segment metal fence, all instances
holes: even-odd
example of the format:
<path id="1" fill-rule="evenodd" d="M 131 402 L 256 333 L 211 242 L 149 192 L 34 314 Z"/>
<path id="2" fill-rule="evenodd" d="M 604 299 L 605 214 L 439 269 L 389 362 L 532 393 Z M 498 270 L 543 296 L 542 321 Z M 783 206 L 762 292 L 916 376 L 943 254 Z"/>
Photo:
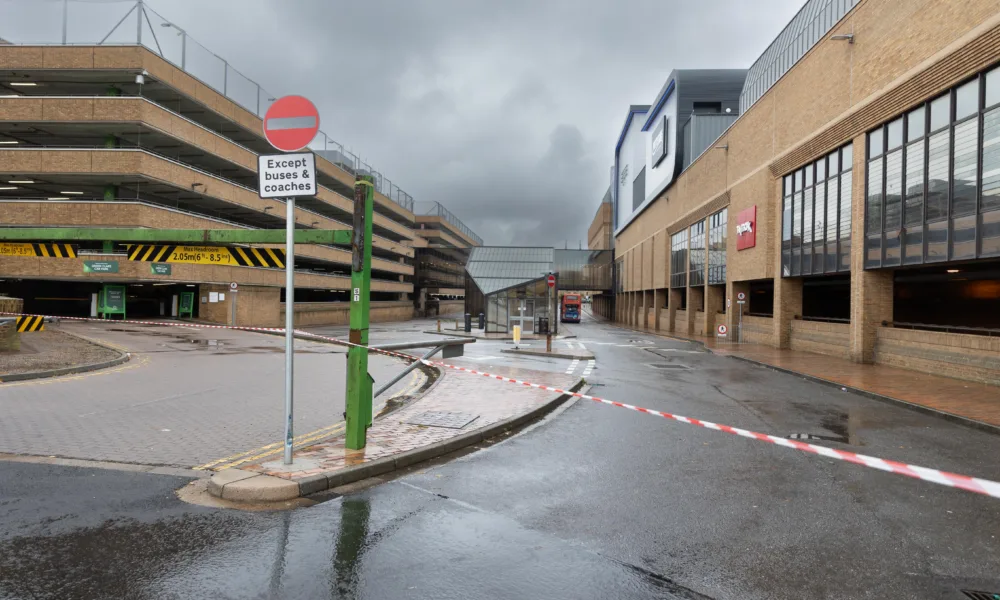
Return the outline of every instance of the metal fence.
<path id="1" fill-rule="evenodd" d="M 151 7 L 148 0 L 0 0 L 0 42 L 21 45 L 141 45 L 199 80 L 261 119 L 278 96 L 272 94 L 193 38 L 182 28 L 164 18 Z M 413 198 L 372 167 L 321 130 L 308 146 L 313 151 L 336 155 L 339 160 L 332 162 L 354 174 L 369 174 L 374 177 L 378 191 L 407 210 L 413 211 Z"/>
<path id="2" fill-rule="evenodd" d="M 423 216 L 438 216 L 443 218 L 449 223 L 453 225 L 476 242 L 480 247 L 483 243 L 482 238 L 477 235 L 456 216 L 438 202 L 434 201 L 432 202 L 422 202 L 418 203 L 417 211 L 415 214 Z"/>

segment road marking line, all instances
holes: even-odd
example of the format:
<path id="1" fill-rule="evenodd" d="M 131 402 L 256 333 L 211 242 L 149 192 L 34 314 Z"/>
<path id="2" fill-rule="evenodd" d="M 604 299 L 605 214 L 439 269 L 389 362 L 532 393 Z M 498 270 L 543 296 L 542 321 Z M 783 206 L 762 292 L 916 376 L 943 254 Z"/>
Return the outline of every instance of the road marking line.
<path id="1" fill-rule="evenodd" d="M 582 375 L 583 377 L 587 377 L 592 371 L 595 367 L 596 361 L 594 360 L 589 360 Z"/>
<path id="2" fill-rule="evenodd" d="M 571 363 L 565 372 L 567 374 L 572 374 L 575 370 L 577 367 L 579 363 L 579 359 L 573 359 Z"/>

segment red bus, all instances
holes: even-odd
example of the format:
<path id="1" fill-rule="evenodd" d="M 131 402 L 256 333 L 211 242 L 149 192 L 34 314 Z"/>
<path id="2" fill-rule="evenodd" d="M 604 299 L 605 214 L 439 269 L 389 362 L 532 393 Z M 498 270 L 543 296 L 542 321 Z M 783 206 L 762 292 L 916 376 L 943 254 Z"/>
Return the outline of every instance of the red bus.
<path id="1" fill-rule="evenodd" d="M 579 323 L 581 310 L 581 296 L 574 294 L 567 294 L 562 297 L 561 304 L 561 322 L 566 322 Z"/>

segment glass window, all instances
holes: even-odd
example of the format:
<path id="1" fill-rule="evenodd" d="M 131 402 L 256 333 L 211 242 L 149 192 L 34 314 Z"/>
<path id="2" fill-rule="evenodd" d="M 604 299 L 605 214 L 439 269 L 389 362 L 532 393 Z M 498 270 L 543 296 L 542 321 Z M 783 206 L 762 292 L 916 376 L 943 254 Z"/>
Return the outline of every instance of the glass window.
<path id="1" fill-rule="evenodd" d="M 686 287 L 687 277 L 687 236 L 688 230 L 686 228 L 680 232 L 671 236 L 671 276 L 670 285 L 675 288 L 680 287 Z"/>
<path id="2" fill-rule="evenodd" d="M 888 124 L 887 131 L 887 142 L 888 150 L 892 150 L 901 146 L 903 142 L 903 118 L 898 118 Z"/>
<path id="3" fill-rule="evenodd" d="M 947 125 L 951 122 L 950 111 L 950 92 L 931 102 L 930 107 L 930 131 L 935 131 Z"/>
<path id="4" fill-rule="evenodd" d="M 896 231 L 900 229 L 902 222 L 902 150 L 898 150 L 889 154 L 886 159 L 886 188 L 884 200 L 885 206 L 885 214 L 884 231 Z"/>
<path id="5" fill-rule="evenodd" d="M 926 110 L 924 105 L 910 112 L 907 116 L 907 141 L 913 141 L 923 136 L 926 132 Z"/>
<path id="6" fill-rule="evenodd" d="M 1000 209 L 1000 107 L 989 112 L 984 115 L 983 131 L 982 186 L 981 211 L 984 212 Z"/>
<path id="7" fill-rule="evenodd" d="M 924 219 L 923 210 L 924 180 L 924 170 L 925 162 L 924 158 L 925 140 L 909 144 L 906 151 L 905 193 L 905 224 L 908 228 L 922 225 Z"/>
<path id="8" fill-rule="evenodd" d="M 826 179 L 826 160 L 821 158 L 816 164 L 816 182 L 822 181 Z"/>
<path id="9" fill-rule="evenodd" d="M 868 234 L 873 234 L 882 231 L 883 189 L 883 160 L 877 159 L 869 162 L 867 187 L 868 187 L 866 203 L 866 230 Z"/>
<path id="10" fill-rule="evenodd" d="M 883 127 L 878 127 L 880 128 L 871 131 L 868 135 L 868 146 L 869 158 L 874 158 L 881 155 L 884 149 L 883 132 Z"/>
<path id="11" fill-rule="evenodd" d="M 837 216 L 838 212 L 837 199 L 838 195 L 837 190 L 837 178 L 831 178 L 827 184 L 827 195 L 828 201 L 826 207 L 826 236 L 828 241 L 833 241 L 837 239 L 837 234 L 838 222 Z"/>
<path id="12" fill-rule="evenodd" d="M 795 191 L 801 191 L 803 188 L 804 169 L 801 169 L 795 173 Z"/>
<path id="13" fill-rule="evenodd" d="M 853 145 L 852 143 L 845 146 L 841 149 L 842 156 L 841 161 L 841 169 L 845 171 L 851 169 L 853 166 Z"/>
<path id="14" fill-rule="evenodd" d="M 787 243 L 791 241 L 792 225 L 791 215 L 792 213 L 792 202 L 790 197 L 786 197 L 783 202 L 782 227 L 782 241 Z"/>
<path id="15" fill-rule="evenodd" d="M 976 213 L 977 199 L 978 183 L 977 178 L 979 145 L 978 140 L 978 119 L 972 119 L 957 125 L 954 134 L 954 149 L 953 206 L 952 217 Z"/>
<path id="16" fill-rule="evenodd" d="M 825 231 L 824 222 L 826 215 L 826 186 L 823 184 L 818 184 L 815 188 L 814 232 L 813 237 L 814 241 L 819 242 L 824 241 L 824 235 Z"/>
<path id="17" fill-rule="evenodd" d="M 956 113 L 955 120 L 958 121 L 977 112 L 979 108 L 979 80 L 978 78 L 963 85 L 956 90 Z"/>
<path id="18" fill-rule="evenodd" d="M 809 188 L 804 191 L 803 208 L 803 244 L 811 244 L 813 240 L 813 213 L 814 207 L 813 188 Z"/>
<path id="19" fill-rule="evenodd" d="M 811 164 L 804 167 L 805 175 L 805 180 L 804 185 L 807 187 L 813 185 L 813 167 Z"/>
<path id="20" fill-rule="evenodd" d="M 996 68 L 985 75 L 985 105 L 989 107 L 1000 102 L 1000 68 Z"/>
<path id="21" fill-rule="evenodd" d="M 852 171 L 848 171 L 841 175 L 839 200 L 840 210 L 840 234 L 839 238 L 841 242 L 851 239 L 851 235 L 852 217 L 851 213 L 852 201 Z"/>
<path id="22" fill-rule="evenodd" d="M 928 174 L 926 194 L 926 220 L 930 222 L 947 217 L 949 204 L 949 185 L 950 181 L 949 168 L 950 140 L 948 131 L 943 131 L 929 138 Z"/>
<path id="23" fill-rule="evenodd" d="M 792 178 L 789 176 L 784 176 L 784 195 L 787 196 L 791 194 Z"/>
<path id="24" fill-rule="evenodd" d="M 702 220 L 690 226 L 689 285 L 693 286 L 704 284 L 705 243 L 705 222 Z"/>
<path id="25" fill-rule="evenodd" d="M 803 208 L 803 192 L 799 192 L 794 195 L 793 214 L 793 225 L 792 240 L 793 246 L 800 246 L 801 244 Z"/>
<path id="26" fill-rule="evenodd" d="M 828 169 L 830 175 L 832 176 L 840 172 L 839 161 L 839 151 L 835 151 L 827 157 Z"/>

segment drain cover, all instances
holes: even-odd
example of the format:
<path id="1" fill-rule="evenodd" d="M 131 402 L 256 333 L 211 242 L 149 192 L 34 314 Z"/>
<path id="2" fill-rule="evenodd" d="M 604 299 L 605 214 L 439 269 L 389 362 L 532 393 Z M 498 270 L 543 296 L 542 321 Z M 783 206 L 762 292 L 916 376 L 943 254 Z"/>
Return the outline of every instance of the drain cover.
<path id="1" fill-rule="evenodd" d="M 646 365 L 654 369 L 668 370 L 690 370 L 690 367 L 682 364 L 674 363 L 650 363 Z"/>
<path id="2" fill-rule="evenodd" d="M 417 425 L 458 429 L 464 428 L 468 424 L 477 419 L 479 415 L 469 413 L 442 411 L 427 411 L 416 415 L 406 421 L 406 423 Z"/>
<path id="3" fill-rule="evenodd" d="M 972 600 L 1000 600 L 1000 593 L 994 593 L 977 591 L 969 590 L 961 590 L 963 594 Z"/>

